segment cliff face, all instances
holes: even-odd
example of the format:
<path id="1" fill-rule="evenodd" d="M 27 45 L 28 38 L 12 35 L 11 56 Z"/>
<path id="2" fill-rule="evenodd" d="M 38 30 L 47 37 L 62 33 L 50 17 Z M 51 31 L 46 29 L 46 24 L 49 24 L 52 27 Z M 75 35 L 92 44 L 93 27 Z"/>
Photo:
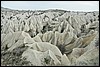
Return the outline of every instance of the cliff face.
<path id="1" fill-rule="evenodd" d="M 98 66 L 99 64 L 99 47 L 98 49 L 99 43 L 98 45 L 99 37 L 99 12 L 96 11 L 92 12 L 74 12 L 62 10 L 56 10 L 58 9 L 52 10 L 43 10 L 34 11 L 14 10 L 6 8 L 1 7 L 1 65 L 6 66 L 6 65 L 13 66 L 26 66 L 24 65 L 31 66 L 92 66 Z"/>

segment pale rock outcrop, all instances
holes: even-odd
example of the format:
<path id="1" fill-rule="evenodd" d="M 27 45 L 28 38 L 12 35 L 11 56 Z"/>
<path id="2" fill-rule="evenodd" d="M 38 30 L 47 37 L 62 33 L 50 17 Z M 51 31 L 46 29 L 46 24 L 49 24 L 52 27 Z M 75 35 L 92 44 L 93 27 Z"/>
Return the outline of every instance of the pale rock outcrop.
<path id="1" fill-rule="evenodd" d="M 81 56 L 76 60 L 76 66 L 84 66 L 82 65 L 87 66 L 98 66 L 99 64 L 99 49 L 96 47 L 94 47 L 94 48 L 87 51 Z"/>
<path id="2" fill-rule="evenodd" d="M 93 40 L 91 41 L 91 43 L 88 43 L 88 45 L 85 48 L 74 48 L 71 54 L 68 55 L 68 57 L 70 59 L 71 62 L 71 64 L 73 67 L 75 64 L 76 66 L 83 66 L 83 65 L 86 65 L 87 66 L 88 65 L 88 66 L 92 66 L 92 65 L 98 65 L 98 62 L 99 60 L 98 59 L 99 59 L 99 56 L 98 56 L 99 53 L 98 53 L 99 51 L 98 51 L 98 47 L 97 47 L 98 45 L 96 45 L 96 41 L 98 41 L 98 33 L 97 32 L 95 32 L 96 35 L 95 38 L 93 38 Z M 95 56 L 90 56 L 91 55 L 91 53 L 95 53 L 93 55 L 96 54 Z M 88 59 L 83 59 L 85 57 Z M 87 58 L 87 57 L 90 57 L 90 59 Z M 88 54 L 87 52 L 89 52 L 90 54 Z M 89 56 L 86 55 L 87 53 Z M 93 61 L 91 59 L 93 59 Z M 95 57 L 93 58 L 93 57 Z M 92 37 L 92 36 L 91 36 Z M 85 55 L 85 56 L 84 55 Z M 80 59 L 79 59 L 80 58 Z M 98 58 L 98 59 L 97 59 Z M 82 59 L 83 59 L 83 60 Z"/>
<path id="3" fill-rule="evenodd" d="M 82 44 L 82 38 L 77 38 L 76 41 L 72 42 L 74 43 L 68 44 L 69 45 L 65 46 L 66 52 L 65 51 L 66 54 L 71 52 L 73 49 L 73 48 L 80 47 Z"/>
<path id="4" fill-rule="evenodd" d="M 38 36 L 36 36 L 32 39 L 36 42 L 42 42 L 41 38 L 37 35 Z"/>
<path id="5" fill-rule="evenodd" d="M 26 44 L 30 44 L 36 42 L 31 38 L 29 34 L 24 32 L 25 31 L 17 31 L 19 32 L 10 33 L 6 35 L 5 36 L 3 40 L 2 41 L 2 46 L 0 47 L 4 48 L 7 47 L 8 49 L 8 51 L 12 51 L 13 49 L 18 47 L 22 45 L 28 43 Z"/>
<path id="6" fill-rule="evenodd" d="M 63 56 L 62 54 L 61 61 L 61 65 L 64 66 L 70 66 L 71 63 L 67 56 L 64 54 Z"/>
<path id="7" fill-rule="evenodd" d="M 49 42 L 51 39 L 53 35 L 53 32 L 51 31 L 47 31 L 49 32 L 44 33 L 42 38 L 43 42 Z"/>
<path id="8" fill-rule="evenodd" d="M 60 62 L 55 55 L 51 50 L 48 50 L 44 52 L 39 51 L 31 49 L 27 49 L 27 50 L 23 52 L 22 57 L 24 57 L 29 61 L 35 66 L 48 66 L 52 65 L 50 66 L 55 65 L 60 65 L 61 63 Z"/>
<path id="9" fill-rule="evenodd" d="M 87 51 L 83 48 L 73 48 L 73 49 L 71 53 L 71 54 L 68 55 L 68 57 L 71 63 L 71 66 L 75 65 L 76 61 L 80 56 L 86 52 Z"/>
<path id="10" fill-rule="evenodd" d="M 27 44 L 24 46 L 29 46 L 29 47 L 34 49 L 35 50 L 43 52 L 49 50 L 50 50 L 56 55 L 60 57 L 62 56 L 62 55 L 59 49 L 58 50 L 58 46 L 57 48 L 56 46 L 51 44 L 47 42 L 36 42 L 32 44 Z"/>

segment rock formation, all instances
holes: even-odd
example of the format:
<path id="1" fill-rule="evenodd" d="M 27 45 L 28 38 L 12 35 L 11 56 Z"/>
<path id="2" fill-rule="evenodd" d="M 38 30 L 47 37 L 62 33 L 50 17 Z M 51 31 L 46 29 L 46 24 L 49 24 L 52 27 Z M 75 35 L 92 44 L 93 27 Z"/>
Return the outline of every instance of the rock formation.
<path id="1" fill-rule="evenodd" d="M 4 66 L 28 66 L 98 66 L 99 64 L 99 21 L 99 13 L 98 11 L 90 12 L 79 12 L 60 10 L 57 9 L 53 10 L 40 10 L 34 11 L 26 10 L 28 11 L 22 10 L 14 10 L 6 8 L 1 7 L 1 65 Z"/>

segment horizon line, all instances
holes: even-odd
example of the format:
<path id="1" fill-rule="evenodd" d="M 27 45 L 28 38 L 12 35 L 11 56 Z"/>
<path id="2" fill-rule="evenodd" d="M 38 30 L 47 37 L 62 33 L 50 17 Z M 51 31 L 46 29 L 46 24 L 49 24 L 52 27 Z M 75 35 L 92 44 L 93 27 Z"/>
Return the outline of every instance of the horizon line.
<path id="1" fill-rule="evenodd" d="M 1 8 L 9 9 L 14 10 L 20 10 L 18 11 L 22 10 L 20 11 L 25 10 L 26 11 L 27 10 L 32 11 L 45 10 L 62 10 L 69 11 L 74 12 L 72 11 L 79 12 L 89 12 L 100 11 L 98 10 L 71 10 L 60 8 L 54 8 L 42 9 L 20 9 L 12 8 L 1 6 Z"/>

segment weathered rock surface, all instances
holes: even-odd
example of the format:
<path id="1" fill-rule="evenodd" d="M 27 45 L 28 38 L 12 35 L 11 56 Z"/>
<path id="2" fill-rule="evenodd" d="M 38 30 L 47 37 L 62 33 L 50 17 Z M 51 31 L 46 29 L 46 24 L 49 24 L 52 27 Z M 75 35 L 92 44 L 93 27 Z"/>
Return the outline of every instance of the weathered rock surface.
<path id="1" fill-rule="evenodd" d="M 22 61 L 23 58 L 26 58 L 25 61 L 30 62 L 26 65 L 33 66 L 99 66 L 99 24 L 99 13 L 98 11 L 90 12 L 79 12 L 60 10 L 42 10 L 34 11 L 14 10 L 1 7 L 1 57 L 1 64 L 5 66 L 9 65 L 9 66 L 13 65 L 14 66 L 22 65 L 22 66 L 26 64 L 26 63 Z M 17 59 L 16 58 L 16 57 L 21 57 Z M 17 62 L 21 60 L 21 61 L 22 62 Z"/>

